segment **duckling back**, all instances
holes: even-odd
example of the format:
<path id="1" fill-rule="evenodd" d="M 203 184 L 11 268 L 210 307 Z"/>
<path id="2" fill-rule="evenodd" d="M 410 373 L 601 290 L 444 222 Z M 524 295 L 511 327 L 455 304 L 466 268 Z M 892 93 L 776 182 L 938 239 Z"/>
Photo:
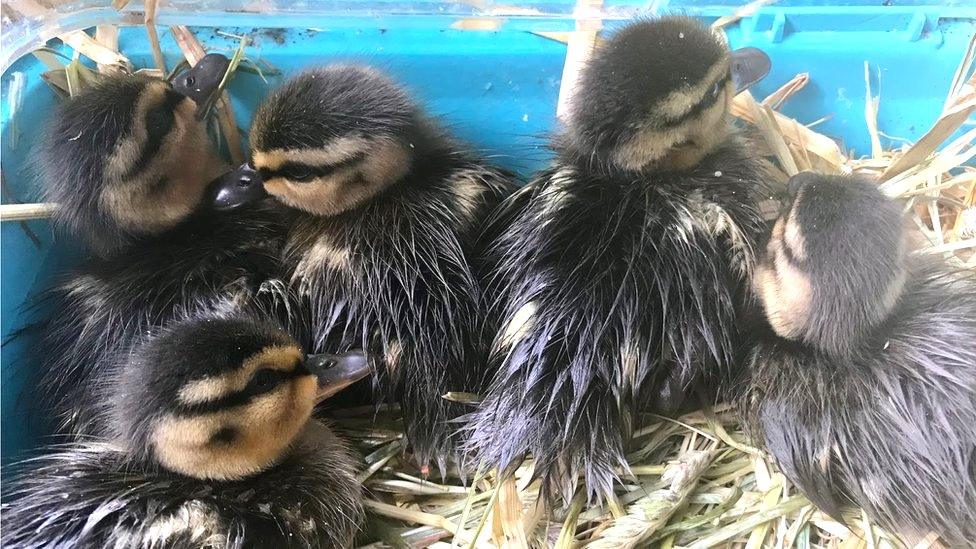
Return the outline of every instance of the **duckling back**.
<path id="1" fill-rule="evenodd" d="M 638 411 L 674 412 L 700 384 L 714 388 L 730 372 L 734 345 L 749 292 L 747 285 L 764 225 L 757 203 L 767 192 L 757 158 L 729 132 L 726 106 L 733 92 L 727 49 L 699 23 L 682 17 L 634 23 L 610 39 L 585 68 L 567 126 L 554 139 L 556 164 L 503 204 L 497 218 L 499 237 L 489 246 L 489 256 L 497 268 L 485 293 L 498 299 L 491 318 L 495 334 L 489 370 L 498 372 L 483 402 L 468 426 L 469 446 L 480 461 L 505 469 L 532 453 L 537 477 L 543 478 L 548 495 L 570 500 L 581 475 L 591 498 L 611 494 L 618 467 L 626 470 L 625 443 Z M 676 44 L 688 45 L 695 60 L 685 64 L 667 59 L 684 59 Z"/>
<path id="2" fill-rule="evenodd" d="M 775 229 L 762 271 L 774 270 L 757 281 L 762 288 L 771 286 L 770 277 L 787 277 L 809 287 L 807 307 L 791 317 L 775 313 L 787 309 L 776 291 L 760 291 L 773 327 L 750 354 L 747 390 L 740 403 L 755 437 L 776 458 L 785 475 L 817 505 L 840 521 L 845 506 L 861 506 L 875 522 L 909 538 L 935 531 L 953 546 L 969 546 L 976 537 L 976 362 L 976 274 L 949 267 L 940 258 L 904 254 L 900 210 L 869 183 L 854 179 L 804 175 L 805 183 L 789 211 L 776 225 L 794 231 L 791 245 L 781 244 Z M 843 198 L 834 210 L 853 210 L 862 215 L 833 217 L 816 214 L 819 209 Z M 803 241 L 803 258 L 783 259 L 779 250 Z M 863 246 L 872 251 L 856 252 L 873 258 L 867 270 L 861 259 L 848 256 Z M 817 319 L 832 309 L 835 324 L 827 329 Z M 856 296 L 830 290 L 835 283 L 859 292 Z M 871 282 L 857 283 L 878 269 Z M 834 270 L 829 279 L 816 272 Z"/>
<path id="3" fill-rule="evenodd" d="M 350 546 L 362 518 L 360 489 L 345 445 L 329 432 L 309 433 L 320 439 L 313 444 L 298 443 L 295 452 L 275 467 L 255 476 L 232 482 L 208 482 L 165 471 L 141 468 L 116 446 L 106 443 L 80 443 L 48 450 L 44 456 L 22 463 L 21 482 L 4 495 L 10 498 L 2 507 L 3 532 L 0 536 L 4 547 L 209 547 L 233 549 L 252 547 L 337 548 Z"/>

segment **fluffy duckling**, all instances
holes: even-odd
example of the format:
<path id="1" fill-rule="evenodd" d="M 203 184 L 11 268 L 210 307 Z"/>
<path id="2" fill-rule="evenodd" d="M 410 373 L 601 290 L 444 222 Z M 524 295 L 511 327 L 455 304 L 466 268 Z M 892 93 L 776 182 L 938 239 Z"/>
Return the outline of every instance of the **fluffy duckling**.
<path id="1" fill-rule="evenodd" d="M 624 448 L 633 415 L 639 411 L 673 412 L 698 380 L 713 382 L 730 368 L 732 350 L 763 223 L 757 202 L 767 194 L 758 161 L 733 134 L 728 112 L 732 96 L 764 75 L 770 62 L 759 50 L 730 52 L 721 40 L 702 24 L 686 17 L 666 17 L 629 24 L 597 49 L 583 72 L 563 132 L 554 138 L 555 164 L 504 203 L 495 222 L 504 226 L 488 253 L 499 266 L 486 293 L 499 297 L 493 316 L 498 321 L 489 369 L 498 372 L 482 404 L 468 424 L 470 449 L 487 465 L 507 469 L 531 452 L 550 501 L 559 494 L 568 502 L 581 474 L 591 498 L 611 493 L 618 466 L 625 469 Z"/>
<path id="2" fill-rule="evenodd" d="M 228 62 L 223 56 L 210 55 L 171 84 L 161 79 L 134 75 L 110 77 L 62 104 L 55 113 L 39 156 L 48 200 L 59 203 L 54 222 L 87 243 L 96 255 L 63 278 L 45 297 L 56 313 L 44 324 L 39 368 L 44 395 L 66 429 L 85 433 L 92 408 L 88 377 L 114 353 L 150 328 L 201 311 L 235 311 L 254 304 L 262 287 L 270 308 L 281 302 L 283 283 L 275 284 L 286 224 L 280 213 L 262 204 L 244 211 L 218 215 L 210 209 L 209 183 L 227 168 L 207 139 L 203 114 Z"/>
<path id="3" fill-rule="evenodd" d="M 785 475 L 822 509 L 841 521 L 841 510 L 850 504 L 862 507 L 874 521 L 911 538 L 935 531 L 953 546 L 969 546 L 976 537 L 976 277 L 972 271 L 954 271 L 937 258 L 907 254 L 901 208 L 869 182 L 847 177 L 801 174 L 791 179 L 792 203 L 777 222 L 754 280 L 773 333 L 760 342 L 750 356 L 748 390 L 742 404 L 756 438 L 777 459 Z"/>
<path id="4" fill-rule="evenodd" d="M 464 410 L 442 398 L 446 392 L 477 390 L 483 378 L 477 328 L 479 320 L 479 275 L 471 261 L 484 217 L 511 187 L 508 175 L 461 149 L 392 81 L 374 69 L 361 66 L 339 65 L 312 70 L 296 77 L 271 94 L 256 111 L 249 134 L 253 165 L 243 166 L 215 196 L 219 207 L 230 208 L 258 197 L 263 190 L 281 202 L 304 213 L 292 227 L 284 253 L 293 287 L 306 302 L 311 315 L 313 349 L 362 347 L 368 350 L 387 396 L 400 400 L 415 455 L 422 467 L 435 460 L 443 472 L 445 458 L 453 455 L 455 444 L 448 421 Z"/>
<path id="5" fill-rule="evenodd" d="M 349 547 L 363 515 L 360 486 L 355 476 L 355 462 L 343 442 L 324 424 L 310 419 L 316 400 L 369 373 L 363 354 L 305 356 L 295 340 L 279 329 L 244 318 L 203 317 L 176 324 L 151 337 L 115 368 L 113 382 L 99 386 L 108 433 L 107 437 L 54 448 L 49 454 L 25 462 L 3 509 L 2 545 L 21 547 Z"/>

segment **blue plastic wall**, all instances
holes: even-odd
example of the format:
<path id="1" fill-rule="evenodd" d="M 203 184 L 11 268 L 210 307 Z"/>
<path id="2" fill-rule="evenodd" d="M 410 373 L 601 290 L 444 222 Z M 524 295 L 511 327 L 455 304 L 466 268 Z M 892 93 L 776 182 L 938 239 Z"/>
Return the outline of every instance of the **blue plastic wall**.
<path id="1" fill-rule="evenodd" d="M 265 61 L 280 71 L 265 83 L 258 75 L 239 73 L 229 88 L 239 125 L 243 128 L 265 92 L 301 67 L 340 61 L 368 62 L 392 73 L 463 139 L 495 161 L 527 175 L 547 162 L 543 136 L 555 125 L 555 108 L 565 51 L 564 44 L 530 33 L 527 29 L 571 30 L 569 19 L 544 22 L 508 19 L 495 31 L 465 31 L 452 29 L 455 18 L 434 15 L 425 17 L 319 18 L 276 20 L 274 16 L 250 17 L 250 24 L 302 26 L 290 29 L 206 28 L 211 21 L 190 21 L 202 25 L 193 29 L 210 50 L 231 53 L 238 41 L 220 33 L 247 34 L 254 39 L 247 56 Z M 864 61 L 870 63 L 874 89 L 881 92 L 879 127 L 885 134 L 913 141 L 921 136 L 939 114 L 950 80 L 976 27 L 976 9 L 964 1 L 926 7 L 924 2 L 875 1 L 823 6 L 815 2 L 784 2 L 728 28 L 732 46 L 752 45 L 765 49 L 774 61 L 771 75 L 753 91 L 761 98 L 801 71 L 809 73 L 812 83 L 788 102 L 783 111 L 805 124 L 832 114 L 819 128 L 859 155 L 870 152 L 864 117 Z M 2 455 L 5 463 L 33 444 L 38 431 L 30 405 L 34 394 L 22 383 L 30 362 L 30 338 L 11 338 L 11 334 L 30 320 L 23 307 L 28 297 L 45 287 L 70 261 L 78 247 L 65 238 L 55 238 L 46 222 L 31 222 L 28 226 L 40 241 L 34 243 L 19 222 L 2 223 L 0 320 L 4 341 L 0 366 L 2 370 Z M 9 194 L 24 202 L 38 198 L 27 157 L 56 98 L 39 77 L 42 67 L 32 56 L 17 61 L 2 77 L 2 171 Z M 139 66 L 152 65 L 144 30 L 138 27 L 122 28 L 119 47 Z M 739 3 L 705 6 L 659 3 L 644 7 L 647 12 L 659 10 L 695 14 L 709 22 Z M 11 118 L 8 89 L 17 71 L 27 79 L 22 103 Z M 160 26 L 162 44 L 170 67 L 178 61 L 178 50 L 165 26 Z M 176 22 L 161 16 L 163 25 Z M 3 202 L 12 201 L 5 190 Z"/>

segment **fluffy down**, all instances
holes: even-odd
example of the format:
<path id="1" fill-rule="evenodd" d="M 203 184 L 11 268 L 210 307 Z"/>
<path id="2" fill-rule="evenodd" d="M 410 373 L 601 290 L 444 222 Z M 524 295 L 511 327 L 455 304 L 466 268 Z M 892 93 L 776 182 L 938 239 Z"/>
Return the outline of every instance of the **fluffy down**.
<path id="1" fill-rule="evenodd" d="M 492 315 L 496 335 L 491 352 L 490 369 L 498 372 L 479 410 L 470 418 L 468 447 L 481 462 L 505 469 L 531 453 L 550 499 L 558 495 L 568 502 L 581 473 L 591 498 L 610 494 L 618 467 L 627 468 L 623 453 L 634 414 L 644 411 L 670 412 L 680 407 L 688 391 L 701 380 L 715 386 L 729 371 L 742 307 L 747 303 L 746 282 L 764 225 L 756 204 L 764 191 L 760 170 L 738 142 L 731 139 L 687 172 L 622 172 L 600 175 L 587 169 L 588 160 L 563 152 L 557 165 L 507 201 L 495 222 L 503 227 L 488 253 L 497 270 L 486 291 L 497 303 Z"/>
<path id="2" fill-rule="evenodd" d="M 740 402 L 755 437 L 774 455 L 784 472 L 816 505 L 841 521 L 841 510 L 848 505 L 862 506 L 872 519 L 893 531 L 919 536 L 935 530 L 952 546 L 970 546 L 976 538 L 976 312 L 976 276 L 971 272 L 950 272 L 939 260 L 916 259 L 909 269 L 909 280 L 889 319 L 844 355 L 830 354 L 771 335 L 750 354 L 748 389 Z"/>
<path id="3" fill-rule="evenodd" d="M 123 451 L 109 444 L 86 443 L 56 448 L 50 454 L 22 463 L 22 480 L 4 495 L 11 499 L 2 508 L 2 545 L 11 547 L 32 548 L 67 546 L 90 548 L 113 547 L 209 547 L 234 549 L 250 547 L 338 548 L 350 546 L 363 516 L 359 483 L 355 479 L 354 463 L 344 445 L 323 427 L 313 425 L 291 455 L 272 469 L 245 480 L 225 483 L 200 481 L 133 463 Z"/>

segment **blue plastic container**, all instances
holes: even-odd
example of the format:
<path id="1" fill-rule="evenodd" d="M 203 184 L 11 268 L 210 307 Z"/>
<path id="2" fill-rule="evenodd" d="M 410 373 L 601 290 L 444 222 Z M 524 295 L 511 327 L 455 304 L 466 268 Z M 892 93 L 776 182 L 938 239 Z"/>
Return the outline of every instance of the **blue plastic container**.
<path id="1" fill-rule="evenodd" d="M 607 0 L 601 8 L 577 6 L 573 1 L 557 0 L 503 4 L 487 0 L 447 2 L 313 0 L 246 4 L 225 1 L 163 0 L 156 20 L 169 67 L 182 58 L 167 26 L 188 24 L 210 51 L 231 53 L 239 41 L 227 35 L 247 34 L 254 40 L 246 55 L 266 61 L 281 72 L 266 83 L 256 75 L 239 73 L 229 88 L 240 128 L 247 128 L 250 115 L 267 90 L 300 68 L 337 61 L 368 62 L 394 74 L 459 136 L 503 165 L 527 175 L 547 162 L 544 136 L 553 126 L 566 45 L 533 33 L 573 30 L 580 18 L 599 18 L 608 30 L 634 17 L 672 12 L 697 16 L 708 22 L 731 13 L 742 3 L 728 0 L 641 3 L 627 0 Z M 843 2 L 785 1 L 766 7 L 726 28 L 733 46 L 753 45 L 766 50 L 774 62 L 772 72 L 753 92 L 760 98 L 799 73 L 808 72 L 812 81 L 782 109 L 803 124 L 831 115 L 817 130 L 834 138 L 855 155 L 870 153 L 864 117 L 864 61 L 869 62 L 882 98 L 878 126 L 885 135 L 916 141 L 939 115 L 951 78 L 976 28 L 976 1 L 859 0 Z M 38 198 L 28 155 L 56 98 L 39 76 L 45 67 L 28 52 L 58 34 L 102 24 L 128 25 L 120 29 L 120 50 L 139 67 L 153 65 L 138 1 L 117 12 L 107 0 L 74 0 L 43 16 L 9 23 L 7 9 L 19 2 L 5 3 L 2 56 L 2 138 L 3 202 L 32 202 Z M 10 336 L 31 320 L 23 305 L 77 257 L 78 245 L 53 235 L 46 221 L 2 223 L 0 326 L 2 333 L 2 456 L 5 463 L 36 443 L 38 423 L 31 412 L 32 390 L 23 383 L 31 359 L 29 338 Z M 71 56 L 71 50 L 53 39 L 48 45 Z M 23 85 L 17 105 L 10 87 Z"/>

